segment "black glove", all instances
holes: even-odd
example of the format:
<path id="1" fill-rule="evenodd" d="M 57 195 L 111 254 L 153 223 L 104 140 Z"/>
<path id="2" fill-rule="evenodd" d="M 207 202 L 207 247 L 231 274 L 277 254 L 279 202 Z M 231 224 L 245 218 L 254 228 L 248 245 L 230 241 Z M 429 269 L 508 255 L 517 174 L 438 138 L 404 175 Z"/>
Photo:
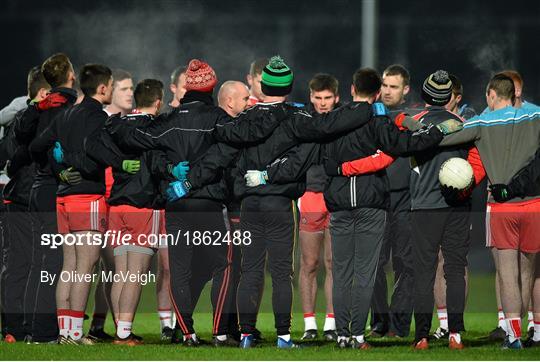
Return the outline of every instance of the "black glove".
<path id="1" fill-rule="evenodd" d="M 82 177 L 80 173 L 72 167 L 69 168 L 64 170 L 60 172 L 59 177 L 61 181 L 66 183 L 70 185 L 74 185 L 78 184 L 82 181 Z"/>
<path id="2" fill-rule="evenodd" d="M 326 159 L 324 165 L 325 171 L 328 176 L 341 176 L 342 174 L 341 163 L 339 163 L 333 159 Z"/>
<path id="3" fill-rule="evenodd" d="M 441 184 L 440 186 L 441 192 L 447 203 L 451 206 L 457 206 L 462 204 L 469 199 L 472 193 L 473 186 L 468 187 L 462 190 L 450 186 L 446 186 Z"/>
<path id="4" fill-rule="evenodd" d="M 511 189 L 510 189 L 508 185 L 504 184 L 494 184 L 489 186 L 489 189 L 495 201 L 501 203 L 501 202 L 505 202 L 511 199 L 515 196 Z"/>

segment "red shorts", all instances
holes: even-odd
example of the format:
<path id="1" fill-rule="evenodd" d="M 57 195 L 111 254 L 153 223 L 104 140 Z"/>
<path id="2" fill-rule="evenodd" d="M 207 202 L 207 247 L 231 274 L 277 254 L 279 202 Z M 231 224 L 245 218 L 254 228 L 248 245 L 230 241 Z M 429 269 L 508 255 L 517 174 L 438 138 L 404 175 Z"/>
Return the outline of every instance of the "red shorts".
<path id="1" fill-rule="evenodd" d="M 128 205 L 119 205 L 117 206 L 110 206 L 109 213 L 109 230 L 117 233 L 114 235 L 131 235 L 130 240 L 119 238 L 126 243 L 156 249 L 160 246 L 160 236 L 165 234 L 165 225 L 164 210 L 156 210 L 145 208 L 138 208 Z M 111 245 L 117 247 L 124 244 L 116 242 Z M 120 240 L 116 236 L 115 241 Z"/>
<path id="2" fill-rule="evenodd" d="M 58 233 L 65 234 L 80 231 L 91 231 L 104 232 L 107 228 L 107 216 L 106 218 L 107 207 L 104 196 L 95 194 L 89 195 L 82 194 L 78 195 L 73 195 L 57 197 L 57 215 Z"/>
<path id="3" fill-rule="evenodd" d="M 523 202 L 515 203 L 488 203 L 487 216 L 488 223 L 487 238 L 488 236 L 487 245 L 499 249 L 510 249 L 517 250 L 528 253 L 535 253 L 540 252 L 540 198 Z"/>
<path id="4" fill-rule="evenodd" d="M 304 195 L 299 199 L 300 219 L 300 231 L 311 232 L 322 232 L 329 227 L 330 218 L 330 214 L 327 209 L 324 199 L 323 193 L 317 192 L 306 191 Z"/>

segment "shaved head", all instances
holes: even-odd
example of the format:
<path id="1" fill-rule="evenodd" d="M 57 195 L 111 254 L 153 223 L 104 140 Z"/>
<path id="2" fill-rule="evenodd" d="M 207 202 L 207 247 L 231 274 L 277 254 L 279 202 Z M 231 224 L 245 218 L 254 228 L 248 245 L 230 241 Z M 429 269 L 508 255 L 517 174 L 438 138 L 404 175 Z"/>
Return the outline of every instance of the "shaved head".
<path id="1" fill-rule="evenodd" d="M 249 90 L 246 84 L 239 81 L 227 81 L 222 84 L 219 90 L 218 95 L 218 103 L 220 107 L 233 117 L 237 116 L 240 113 L 246 109 L 248 105 L 249 95 Z"/>

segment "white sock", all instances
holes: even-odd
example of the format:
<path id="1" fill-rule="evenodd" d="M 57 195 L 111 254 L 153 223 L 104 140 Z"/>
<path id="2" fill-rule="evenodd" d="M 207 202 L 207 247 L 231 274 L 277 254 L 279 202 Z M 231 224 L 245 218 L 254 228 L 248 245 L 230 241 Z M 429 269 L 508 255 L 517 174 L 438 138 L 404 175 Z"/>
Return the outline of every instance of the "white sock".
<path id="1" fill-rule="evenodd" d="M 533 340 L 536 342 L 540 341 L 540 321 L 535 321 L 534 324 L 534 331 Z"/>
<path id="2" fill-rule="evenodd" d="M 291 338 L 290 335 L 291 334 L 287 334 L 285 335 L 279 335 L 278 337 L 284 340 L 284 341 L 289 342 Z"/>
<path id="3" fill-rule="evenodd" d="M 441 307 L 437 307 L 437 313 L 439 321 L 440 327 L 441 328 L 447 330 L 448 330 L 448 319 L 447 310 L 445 306 Z"/>
<path id="4" fill-rule="evenodd" d="M 66 315 L 62 315 L 57 317 L 59 329 L 59 332 L 60 336 L 67 337 L 69 336 L 69 333 L 71 321 L 71 317 Z"/>
<path id="5" fill-rule="evenodd" d="M 124 321 L 119 320 L 117 326 L 117 331 L 116 333 L 119 338 L 124 339 L 128 337 L 131 333 L 132 326 L 132 322 Z"/>
<path id="6" fill-rule="evenodd" d="M 169 309 L 158 309 L 158 312 L 160 320 L 161 327 L 162 331 L 165 327 L 172 328 L 172 311 Z"/>
<path id="7" fill-rule="evenodd" d="M 498 327 L 502 328 L 507 334 L 507 327 L 504 313 L 502 309 L 499 309 L 498 312 Z"/>
<path id="8" fill-rule="evenodd" d="M 527 330 L 534 328 L 534 317 L 533 312 L 534 311 L 530 310 L 528 312 L 528 325 Z"/>
<path id="9" fill-rule="evenodd" d="M 336 329 L 336 325 L 334 315 L 333 313 L 326 314 L 326 316 L 323 331 L 335 331 Z"/>
<path id="10" fill-rule="evenodd" d="M 304 313 L 304 323 L 305 327 L 304 329 L 305 331 L 310 330 L 317 330 L 317 327 L 315 315 L 314 313 Z"/>
<path id="11" fill-rule="evenodd" d="M 83 327 L 84 317 L 71 317 L 71 328 L 69 331 L 69 336 L 74 340 L 79 340 L 82 338 L 83 334 Z"/>
<path id="12" fill-rule="evenodd" d="M 216 336 L 217 340 L 221 341 L 225 341 L 227 339 L 227 335 L 218 335 Z"/>
<path id="13" fill-rule="evenodd" d="M 364 335 L 359 335 L 361 336 L 352 336 L 352 338 L 356 340 L 356 341 L 360 343 L 364 343 L 365 339 L 364 341 Z"/>
<path id="14" fill-rule="evenodd" d="M 449 341 L 450 339 L 450 338 L 454 338 L 454 339 L 457 343 L 461 343 L 461 338 L 460 333 L 450 333 L 449 336 Z"/>
<path id="15" fill-rule="evenodd" d="M 343 336 L 338 336 L 338 343 L 343 340 L 347 341 L 347 342 L 349 341 L 349 337 Z"/>
<path id="16" fill-rule="evenodd" d="M 521 318 L 508 318 L 506 319 L 507 325 L 507 331 L 509 338 L 510 343 L 514 342 L 516 339 L 520 339 L 521 337 Z"/>
<path id="17" fill-rule="evenodd" d="M 195 341 L 197 341 L 197 337 L 195 333 L 191 334 L 188 334 L 183 336 L 183 340 L 185 341 L 190 338 L 191 338 Z"/>

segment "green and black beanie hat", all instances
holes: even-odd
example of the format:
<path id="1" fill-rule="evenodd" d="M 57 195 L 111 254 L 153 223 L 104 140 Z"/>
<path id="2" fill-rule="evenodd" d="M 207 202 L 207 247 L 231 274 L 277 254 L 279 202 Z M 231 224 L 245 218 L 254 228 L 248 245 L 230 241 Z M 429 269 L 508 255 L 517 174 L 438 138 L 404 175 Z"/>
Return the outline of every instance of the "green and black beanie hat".
<path id="1" fill-rule="evenodd" d="M 293 73 L 289 67 L 285 63 L 279 55 L 271 57 L 268 64 L 263 69 L 262 73 L 261 88 L 263 93 L 268 96 L 283 96 L 287 95 L 291 92 L 294 78 Z"/>

